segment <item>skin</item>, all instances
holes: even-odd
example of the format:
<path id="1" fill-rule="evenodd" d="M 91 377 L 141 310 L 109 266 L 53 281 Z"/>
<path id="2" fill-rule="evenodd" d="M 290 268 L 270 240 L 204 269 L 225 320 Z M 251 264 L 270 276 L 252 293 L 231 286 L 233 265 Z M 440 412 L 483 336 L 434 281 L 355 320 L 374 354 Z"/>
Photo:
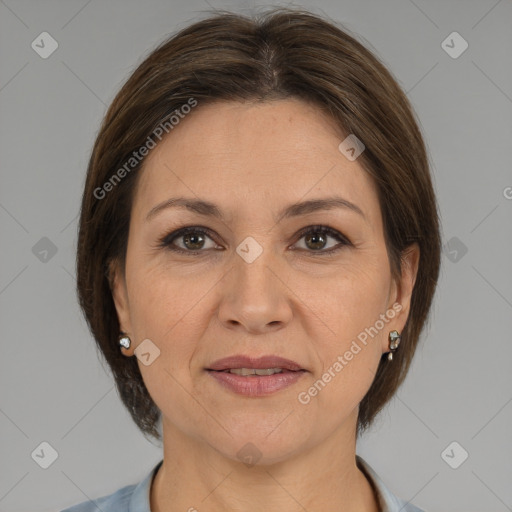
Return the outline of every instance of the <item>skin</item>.
<path id="1" fill-rule="evenodd" d="M 337 148 L 345 136 L 318 108 L 298 99 L 258 103 L 224 102 L 198 106 L 147 156 L 132 208 L 125 274 L 114 265 L 113 295 L 122 330 L 130 336 L 133 345 L 122 353 L 131 358 L 140 342 L 149 338 L 161 353 L 148 367 L 137 360 L 148 391 L 162 412 L 164 462 L 150 488 L 152 512 L 243 510 L 249 512 L 310 510 L 379 511 L 376 498 L 366 477 L 355 465 L 357 408 L 373 381 L 382 354 L 389 351 L 388 331 L 404 329 L 418 266 L 419 249 L 415 244 L 404 255 L 401 282 L 392 279 L 375 185 L 358 161 L 349 161 Z M 264 397 L 244 397 L 224 388 L 203 369 L 216 360 L 233 354 L 278 355 L 295 361 L 308 370 L 295 385 Z M 298 401 L 298 394 L 309 389 L 365 329 L 373 324 L 397 302 L 403 307 L 359 352 L 306 406 Z M 314 212 L 275 222 L 276 213 L 292 203 L 331 196 L 334 192 L 362 209 L 364 217 L 345 207 Z M 224 221 L 179 208 L 164 209 L 147 222 L 144 217 L 156 205 L 176 195 L 215 202 L 225 215 Z M 330 257 L 321 254 L 340 242 L 326 234 L 324 244 L 296 234 L 303 228 L 316 224 L 331 227 L 351 241 Z M 186 225 L 208 227 L 213 234 L 188 242 L 182 235 L 173 244 L 189 253 L 177 253 L 157 244 L 166 235 Z M 249 235 L 264 249 L 259 258 L 248 264 L 235 249 Z M 236 455 L 246 443 L 254 443 L 262 457 L 249 468 Z"/>

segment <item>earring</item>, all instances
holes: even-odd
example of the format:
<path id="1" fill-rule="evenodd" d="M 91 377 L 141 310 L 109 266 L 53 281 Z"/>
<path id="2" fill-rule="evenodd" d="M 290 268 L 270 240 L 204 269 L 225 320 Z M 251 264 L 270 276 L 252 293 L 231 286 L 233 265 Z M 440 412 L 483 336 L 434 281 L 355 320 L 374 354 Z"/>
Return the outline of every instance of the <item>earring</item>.
<path id="1" fill-rule="evenodd" d="M 119 338 L 119 344 L 121 347 L 125 347 L 127 349 L 130 347 L 131 343 L 131 341 L 129 337 L 125 335 Z"/>
<path id="2" fill-rule="evenodd" d="M 388 354 L 388 359 L 390 362 L 393 358 L 393 354 L 396 350 L 401 340 L 401 335 L 395 330 L 394 330 L 389 333 L 389 345 L 390 351 Z"/>

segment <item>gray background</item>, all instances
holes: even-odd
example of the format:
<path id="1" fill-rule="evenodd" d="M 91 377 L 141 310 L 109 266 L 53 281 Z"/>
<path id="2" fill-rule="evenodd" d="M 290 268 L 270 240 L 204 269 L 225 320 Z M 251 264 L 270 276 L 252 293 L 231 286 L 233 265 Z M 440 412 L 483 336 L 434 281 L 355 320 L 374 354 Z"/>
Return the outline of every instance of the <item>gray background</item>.
<path id="1" fill-rule="evenodd" d="M 105 363 L 101 363 L 76 302 L 74 268 L 77 216 L 89 153 L 105 109 L 131 71 L 165 36 L 205 16 L 210 6 L 248 13 L 260 2 L 182 1 L 28 1 L 0 0 L 0 104 L 1 156 L 0 223 L 2 237 L 0 271 L 1 358 L 0 452 L 0 510 L 13 512 L 31 510 L 50 511 L 113 492 L 119 487 L 140 481 L 161 457 L 161 447 L 147 441 L 138 431 L 118 397 Z M 431 321 L 404 386 L 357 448 L 396 494 L 431 512 L 500 512 L 512 509 L 512 371 L 512 292 L 511 253 L 512 183 L 511 160 L 512 110 L 512 4 L 511 0 L 451 1 L 402 0 L 382 1 L 324 1 L 294 4 L 328 16 L 354 32 L 393 72 L 416 109 L 428 147 L 441 211 L 444 249 L 441 275 Z M 45 30 L 60 46 L 47 60 L 40 57 L 30 45 Z M 58 452 L 58 459 L 44 470 L 30 456 L 43 440 Z M 455 30 L 470 44 L 458 58 L 452 58 L 440 44 Z M 455 470 L 440 455 L 453 440 L 461 445 L 448 453 L 456 463 L 465 449 L 470 457 Z"/>

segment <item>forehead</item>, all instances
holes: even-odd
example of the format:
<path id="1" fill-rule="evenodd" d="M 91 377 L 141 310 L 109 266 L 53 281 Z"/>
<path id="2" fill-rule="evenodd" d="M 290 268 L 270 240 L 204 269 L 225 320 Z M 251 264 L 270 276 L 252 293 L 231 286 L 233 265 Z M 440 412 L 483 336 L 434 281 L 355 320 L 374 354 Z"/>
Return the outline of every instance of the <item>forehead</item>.
<path id="1" fill-rule="evenodd" d="M 196 107 L 193 112 L 183 119 L 149 154 L 144 163 L 133 207 L 135 216 L 143 216 L 156 204 L 172 196 L 200 197 L 233 209 L 228 215 L 239 215 L 241 211 L 273 205 L 284 204 L 336 194 L 358 205 L 369 218 L 379 216 L 376 190 L 372 179 L 357 161 L 349 161 L 337 148 L 346 136 L 333 120 L 314 105 L 295 99 L 288 99 L 263 103 L 220 102 Z"/>

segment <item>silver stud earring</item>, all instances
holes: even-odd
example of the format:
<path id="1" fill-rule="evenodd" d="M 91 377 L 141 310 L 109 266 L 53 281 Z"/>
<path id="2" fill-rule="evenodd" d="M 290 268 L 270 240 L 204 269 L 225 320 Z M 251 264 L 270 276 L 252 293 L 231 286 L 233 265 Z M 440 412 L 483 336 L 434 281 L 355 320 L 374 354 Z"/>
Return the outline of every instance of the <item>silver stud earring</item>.
<path id="1" fill-rule="evenodd" d="M 393 354 L 396 350 L 401 340 L 401 335 L 395 330 L 394 330 L 389 333 L 389 345 L 390 351 L 388 354 L 388 359 L 390 362 L 393 358 Z"/>
<path id="2" fill-rule="evenodd" d="M 131 341 L 129 337 L 125 335 L 121 337 L 120 336 L 119 343 L 120 347 L 123 347 L 127 349 L 130 347 L 131 343 Z"/>

